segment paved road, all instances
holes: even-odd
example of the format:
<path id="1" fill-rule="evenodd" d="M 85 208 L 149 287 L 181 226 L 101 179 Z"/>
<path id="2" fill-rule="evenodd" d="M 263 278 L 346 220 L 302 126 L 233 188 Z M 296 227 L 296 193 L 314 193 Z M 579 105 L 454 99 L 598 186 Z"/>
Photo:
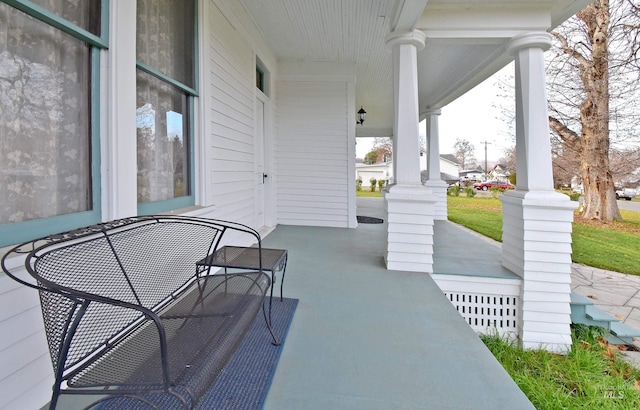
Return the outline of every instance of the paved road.
<path id="1" fill-rule="evenodd" d="M 636 201 L 619 200 L 617 201 L 619 209 L 628 210 L 638 212 L 640 212 L 640 202 Z"/>

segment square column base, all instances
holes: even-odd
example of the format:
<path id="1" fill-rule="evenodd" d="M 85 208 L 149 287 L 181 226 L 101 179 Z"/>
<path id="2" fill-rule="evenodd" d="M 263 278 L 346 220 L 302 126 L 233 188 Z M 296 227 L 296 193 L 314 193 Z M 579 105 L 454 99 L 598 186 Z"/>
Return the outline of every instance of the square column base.
<path id="1" fill-rule="evenodd" d="M 433 240 L 434 210 L 435 198 L 430 190 L 421 185 L 411 186 L 394 185 L 390 187 L 385 196 L 385 205 L 387 213 L 387 250 L 385 259 L 388 270 L 408 271 L 429 273 L 433 273 Z"/>
<path id="2" fill-rule="evenodd" d="M 427 188 L 433 192 L 433 196 L 436 201 L 434 205 L 434 220 L 448 220 L 447 199 L 447 191 L 448 187 L 447 183 L 441 180 L 427 180 L 424 185 Z"/>
<path id="3" fill-rule="evenodd" d="M 522 191 L 514 190 L 501 195 L 503 210 L 503 229 L 502 262 L 503 266 L 522 277 L 523 281 L 519 311 L 519 338 L 523 348 L 542 349 L 557 353 L 567 353 L 571 347 L 570 317 L 571 271 L 571 239 L 573 212 L 578 204 L 569 200 L 568 196 L 551 191 Z"/>

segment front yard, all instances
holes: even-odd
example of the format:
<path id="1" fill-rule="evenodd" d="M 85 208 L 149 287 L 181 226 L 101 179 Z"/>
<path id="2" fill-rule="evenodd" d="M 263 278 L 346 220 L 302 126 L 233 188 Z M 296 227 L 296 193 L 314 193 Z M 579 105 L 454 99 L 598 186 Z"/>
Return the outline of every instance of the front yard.
<path id="1" fill-rule="evenodd" d="M 575 262 L 602 269 L 631 274 L 640 275 L 640 219 L 640 213 L 631 211 L 620 210 L 625 221 L 606 223 L 582 219 L 577 212 L 574 218 L 572 239 L 573 254 L 571 259 Z M 447 196 L 449 220 L 501 242 L 502 228 L 502 218 L 501 203 L 499 199 L 484 197 L 461 197 Z"/>

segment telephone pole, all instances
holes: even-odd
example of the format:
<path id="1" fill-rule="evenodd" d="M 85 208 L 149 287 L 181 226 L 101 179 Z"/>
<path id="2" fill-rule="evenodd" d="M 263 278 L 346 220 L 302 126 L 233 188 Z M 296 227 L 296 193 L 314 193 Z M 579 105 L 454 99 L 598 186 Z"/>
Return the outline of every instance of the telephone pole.
<path id="1" fill-rule="evenodd" d="M 487 161 L 487 145 L 490 145 L 491 143 L 487 141 L 483 141 L 485 142 L 481 142 L 479 143 L 484 144 L 485 158 L 485 174 L 489 173 L 488 172 Z"/>

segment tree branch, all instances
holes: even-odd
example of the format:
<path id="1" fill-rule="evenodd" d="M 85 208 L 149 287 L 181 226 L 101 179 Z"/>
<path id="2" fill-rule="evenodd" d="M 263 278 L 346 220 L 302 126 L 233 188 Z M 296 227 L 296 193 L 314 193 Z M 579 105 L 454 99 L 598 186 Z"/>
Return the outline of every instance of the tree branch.
<path id="1" fill-rule="evenodd" d="M 565 125 L 559 120 L 555 117 L 549 116 L 549 124 L 550 128 L 562 141 L 565 144 L 571 149 L 577 151 L 575 152 L 580 152 L 581 147 L 579 135 Z"/>

